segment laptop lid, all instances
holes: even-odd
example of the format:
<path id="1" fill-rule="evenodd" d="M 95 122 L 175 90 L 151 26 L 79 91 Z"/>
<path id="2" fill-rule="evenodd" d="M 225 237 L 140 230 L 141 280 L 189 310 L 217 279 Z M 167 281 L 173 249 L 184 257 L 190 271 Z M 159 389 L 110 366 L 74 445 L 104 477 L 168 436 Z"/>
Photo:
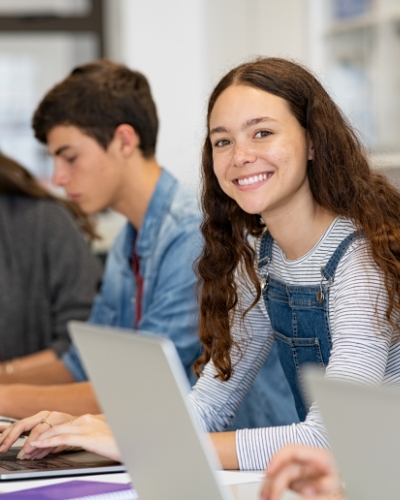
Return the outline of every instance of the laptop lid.
<path id="1" fill-rule="evenodd" d="M 389 499 L 400 498 L 400 483 L 398 479 L 400 459 L 400 393 L 389 388 L 365 386 L 343 381 L 324 378 L 323 371 L 309 367 L 305 372 L 305 378 L 310 394 L 317 403 L 328 431 L 334 453 L 350 499 L 375 500 L 382 498 Z"/>
<path id="2" fill-rule="evenodd" d="M 186 398 L 190 388 L 174 345 L 169 339 L 151 334 L 134 333 L 107 327 L 101 327 L 78 322 L 69 322 L 69 331 L 78 349 L 99 401 L 117 441 L 124 462 L 132 478 L 134 487 L 138 491 L 139 498 L 171 500 L 228 500 L 234 498 L 231 491 L 220 484 L 214 471 L 220 467 L 214 450 L 208 441 L 208 436 L 197 431 L 196 423 L 186 403 Z M 250 488 L 240 488 L 247 493 L 245 498 L 249 500 L 258 498 L 259 484 L 251 495 Z"/>

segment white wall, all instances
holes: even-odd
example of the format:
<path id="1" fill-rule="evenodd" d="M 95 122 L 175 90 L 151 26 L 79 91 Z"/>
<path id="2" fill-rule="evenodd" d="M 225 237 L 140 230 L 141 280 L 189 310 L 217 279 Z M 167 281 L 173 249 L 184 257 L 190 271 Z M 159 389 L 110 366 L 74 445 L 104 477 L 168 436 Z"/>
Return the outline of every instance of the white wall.
<path id="1" fill-rule="evenodd" d="M 219 78 L 233 66 L 251 57 L 263 55 L 288 57 L 307 62 L 307 0 L 109 0 L 106 15 L 107 21 L 106 25 L 108 56 L 144 72 L 149 79 L 158 108 L 161 125 L 157 153 L 158 160 L 183 181 L 197 185 L 200 153 L 205 128 L 204 121 L 206 103 L 208 94 Z"/>
<path id="2" fill-rule="evenodd" d="M 303 62 L 307 62 L 307 0 L 207 0 L 206 7 L 206 26 L 207 34 L 206 41 L 208 53 L 208 70 L 212 79 L 219 78 L 231 67 L 251 58 L 261 55 L 292 58 Z"/>
<path id="3" fill-rule="evenodd" d="M 204 81 L 205 67 L 203 15 L 202 0 L 173 0 L 166 2 L 155 0 L 120 0 L 116 2 L 112 0 L 112 5 L 119 4 L 120 14 L 119 20 L 114 19 L 115 27 L 120 26 L 119 32 L 120 46 L 113 35 L 113 48 L 120 53 L 110 55 L 131 67 L 142 71 L 149 79 L 157 106 L 160 123 L 160 129 L 157 150 L 157 157 L 160 163 L 186 182 L 197 184 L 197 177 L 202 126 L 201 120 L 205 95 Z"/>

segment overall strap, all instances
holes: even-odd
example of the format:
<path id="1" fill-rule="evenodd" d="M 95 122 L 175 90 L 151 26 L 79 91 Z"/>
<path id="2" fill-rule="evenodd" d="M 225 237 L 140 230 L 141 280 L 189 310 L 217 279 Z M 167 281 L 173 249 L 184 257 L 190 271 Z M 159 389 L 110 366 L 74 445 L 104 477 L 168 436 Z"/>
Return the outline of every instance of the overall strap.
<path id="1" fill-rule="evenodd" d="M 268 230 L 265 231 L 262 236 L 259 253 L 258 267 L 259 269 L 269 263 L 272 257 L 272 248 L 274 240 Z"/>
<path id="2" fill-rule="evenodd" d="M 339 262 L 349 247 L 354 241 L 362 236 L 361 232 L 355 231 L 344 239 L 336 249 L 326 265 L 321 268 L 321 275 L 323 279 L 327 280 L 329 284 L 333 284 L 334 275 L 338 266 Z"/>

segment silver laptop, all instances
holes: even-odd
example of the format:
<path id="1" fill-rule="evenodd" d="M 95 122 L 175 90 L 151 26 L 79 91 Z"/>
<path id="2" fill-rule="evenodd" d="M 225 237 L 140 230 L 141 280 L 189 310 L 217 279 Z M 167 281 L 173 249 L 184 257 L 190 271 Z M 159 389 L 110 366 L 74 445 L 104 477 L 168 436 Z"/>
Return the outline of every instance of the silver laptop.
<path id="1" fill-rule="evenodd" d="M 18 460 L 16 457 L 22 447 L 13 447 L 7 452 L 0 455 L 0 481 L 27 479 L 35 479 L 53 477 L 74 476 L 111 473 L 118 472 L 125 472 L 125 467 L 119 463 L 89 452 L 84 451 L 60 453 L 60 454 L 51 454 L 44 458 L 39 460 Z"/>
<path id="2" fill-rule="evenodd" d="M 311 396 L 318 404 L 331 441 L 334 454 L 344 481 L 349 499 L 359 500 L 400 499 L 399 469 L 400 465 L 400 393 L 389 388 L 365 386 L 337 380 L 325 379 L 323 373 L 312 368 L 305 370 L 305 379 Z"/>
<path id="3" fill-rule="evenodd" d="M 156 499 L 171 500 L 201 500 L 258 499 L 260 482 L 237 485 L 232 490 L 220 484 L 215 472 L 220 466 L 207 435 L 200 433 L 186 403 L 186 398 L 190 388 L 174 345 L 169 339 L 150 334 L 130 333 L 108 327 L 101 327 L 78 322 L 70 322 L 69 330 L 118 444 L 122 457 L 139 497 L 148 500 Z"/>
<path id="4" fill-rule="evenodd" d="M 27 479 L 35 479 L 53 477 L 76 476 L 122 472 L 126 471 L 125 467 L 121 464 L 112 460 L 107 459 L 96 454 L 84 451 L 67 452 L 63 453 L 50 455 L 40 460 L 18 460 L 17 456 L 26 438 L 20 438 L 9 451 L 0 455 L 0 481 Z M 0 424 L 11 424 L 17 420 L 6 417 L 0 416 Z"/>

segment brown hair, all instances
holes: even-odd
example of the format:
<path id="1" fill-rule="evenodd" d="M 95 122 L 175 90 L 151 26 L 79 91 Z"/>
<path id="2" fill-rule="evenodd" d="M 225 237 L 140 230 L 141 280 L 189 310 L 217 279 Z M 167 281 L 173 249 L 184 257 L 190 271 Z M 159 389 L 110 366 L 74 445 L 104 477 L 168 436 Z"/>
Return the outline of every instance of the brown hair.
<path id="1" fill-rule="evenodd" d="M 46 144 L 48 132 L 57 125 L 74 125 L 93 138 L 105 149 L 110 143 L 117 127 L 121 124 L 128 124 L 132 126 L 140 139 L 140 148 L 144 157 L 149 158 L 155 155 L 156 142 L 158 127 L 158 120 L 155 104 L 152 98 L 149 83 L 143 74 L 107 60 L 100 60 L 75 68 L 68 77 L 48 92 L 40 103 L 34 114 L 32 124 L 36 138 Z"/>
<path id="2" fill-rule="evenodd" d="M 49 199 L 54 200 L 65 206 L 72 214 L 76 220 L 79 226 L 87 235 L 91 239 L 99 238 L 92 222 L 89 218 L 80 208 L 77 204 L 71 201 L 57 197 L 48 192 L 28 171 L 15 161 L 8 157 L 0 153 L 0 194 L 16 195 L 42 199 Z"/>
<path id="3" fill-rule="evenodd" d="M 278 96 L 286 100 L 299 123 L 307 132 L 314 146 L 314 160 L 308 162 L 307 172 L 312 195 L 318 204 L 335 214 L 351 218 L 369 243 L 373 259 L 383 272 L 389 302 L 386 317 L 395 328 L 392 312 L 400 309 L 400 194 L 381 174 L 371 171 L 359 139 L 338 108 L 316 78 L 307 70 L 298 64 L 279 58 L 260 58 L 231 70 L 217 85 L 209 99 L 207 118 L 207 126 L 216 101 L 223 91 L 232 85 L 247 85 Z M 200 376 L 202 366 L 212 358 L 220 380 L 228 380 L 232 373 L 231 352 L 234 345 L 230 332 L 232 317 L 238 298 L 234 273 L 241 262 L 257 292 L 253 307 L 261 296 L 260 285 L 254 268 L 255 252 L 247 241 L 248 235 L 259 236 L 263 230 L 258 215 L 247 214 L 221 190 L 213 170 L 212 149 L 208 134 L 203 145 L 202 164 L 202 207 L 204 215 L 202 230 L 205 244 L 198 262 L 198 271 L 201 289 L 199 332 L 204 349 L 203 354 L 195 363 L 195 373 Z"/>

